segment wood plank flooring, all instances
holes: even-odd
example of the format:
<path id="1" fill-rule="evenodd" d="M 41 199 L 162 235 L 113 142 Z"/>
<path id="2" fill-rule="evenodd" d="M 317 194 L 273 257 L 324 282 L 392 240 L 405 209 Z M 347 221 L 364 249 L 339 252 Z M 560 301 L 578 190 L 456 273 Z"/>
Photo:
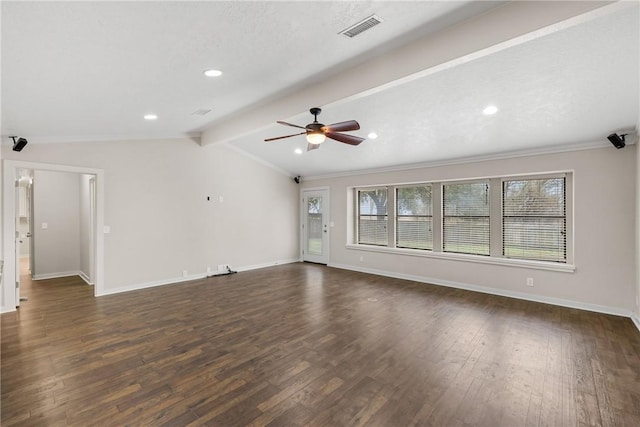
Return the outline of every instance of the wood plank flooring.
<path id="1" fill-rule="evenodd" d="M 1 315 L 1 426 L 134 426 L 265 426 L 539 426 L 603 425 L 640 426 L 640 334 L 629 319 L 347 271 L 317 265 L 298 263 L 94 299 L 92 288 L 76 277 L 34 282 L 22 290 L 29 298 L 17 312 Z"/>

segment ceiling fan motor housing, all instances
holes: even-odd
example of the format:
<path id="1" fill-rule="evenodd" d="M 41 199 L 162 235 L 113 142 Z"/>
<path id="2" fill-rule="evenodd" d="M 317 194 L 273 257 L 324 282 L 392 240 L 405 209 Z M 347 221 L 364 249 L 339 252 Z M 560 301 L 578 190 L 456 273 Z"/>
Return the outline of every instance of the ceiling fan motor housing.
<path id="1" fill-rule="evenodd" d="M 316 122 L 308 124 L 306 127 L 307 131 L 311 133 L 323 133 L 323 130 L 324 124 L 320 123 Z"/>

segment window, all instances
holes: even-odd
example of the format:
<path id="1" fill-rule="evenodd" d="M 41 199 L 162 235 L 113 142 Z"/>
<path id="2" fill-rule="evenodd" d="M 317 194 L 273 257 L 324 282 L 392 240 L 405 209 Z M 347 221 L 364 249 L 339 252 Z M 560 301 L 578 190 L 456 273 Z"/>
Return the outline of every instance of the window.
<path id="1" fill-rule="evenodd" d="M 375 252 L 385 252 L 410 256 L 465 260 L 482 263 L 522 266 L 564 272 L 574 271 L 573 228 L 573 172 L 553 173 L 526 176 L 490 177 L 467 180 L 393 184 L 377 187 L 353 188 L 350 194 L 352 203 L 348 204 L 347 248 Z"/>
<path id="2" fill-rule="evenodd" d="M 443 185 L 443 251 L 461 253 L 481 255 L 490 255 L 490 217 L 489 186 L 488 182 L 471 182 L 473 183 L 447 184 Z"/>
<path id="3" fill-rule="evenodd" d="M 431 185 L 422 185 L 420 186 L 402 187 L 396 189 L 396 247 L 405 248 L 429 250 L 433 249 L 433 227 L 432 204 L 432 190 Z"/>
<path id="4" fill-rule="evenodd" d="M 387 210 L 387 196 L 388 192 L 387 188 L 377 188 L 379 189 L 358 190 L 358 236 L 357 243 L 362 244 L 384 246 L 388 245 L 388 232 L 387 225 L 388 221 Z"/>
<path id="5" fill-rule="evenodd" d="M 564 176 L 546 179 L 531 179 L 503 180 L 503 212 L 502 216 L 503 232 L 503 256 L 510 258 L 549 261 L 566 263 L 567 258 L 566 247 L 566 180 Z"/>

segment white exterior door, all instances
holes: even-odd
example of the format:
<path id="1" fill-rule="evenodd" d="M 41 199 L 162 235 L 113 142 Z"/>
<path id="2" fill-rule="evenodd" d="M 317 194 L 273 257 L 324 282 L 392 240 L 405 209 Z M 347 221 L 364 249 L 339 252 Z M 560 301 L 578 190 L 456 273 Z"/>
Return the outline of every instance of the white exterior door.
<path id="1" fill-rule="evenodd" d="M 329 189 L 322 189 L 320 190 L 305 190 L 302 194 L 302 214 L 301 218 L 302 234 L 302 257 L 303 261 L 325 264 L 329 263 L 329 239 L 330 235 L 329 218 Z"/>

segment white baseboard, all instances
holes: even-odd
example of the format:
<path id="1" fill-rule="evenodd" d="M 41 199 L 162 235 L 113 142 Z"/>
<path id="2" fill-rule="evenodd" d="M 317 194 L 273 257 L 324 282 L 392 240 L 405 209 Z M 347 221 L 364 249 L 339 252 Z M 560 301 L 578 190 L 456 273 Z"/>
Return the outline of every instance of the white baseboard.
<path id="1" fill-rule="evenodd" d="M 619 308 L 599 305 L 563 299 L 529 294 L 463 283 L 421 276 L 412 275 L 340 264 L 328 264 L 331 267 L 389 277 L 414 281 L 429 284 L 456 288 L 530 301 L 543 303 L 601 313 L 626 317 L 630 317 L 640 332 L 640 319 L 634 317 L 633 313 L 628 310 Z"/>
<path id="2" fill-rule="evenodd" d="M 3 306 L 0 309 L 0 314 L 12 312 L 18 311 L 17 310 L 15 306 L 11 307 L 7 307 Z"/>
<path id="3" fill-rule="evenodd" d="M 66 272 L 61 272 L 42 274 L 37 274 L 32 277 L 33 280 L 41 280 L 66 277 L 72 276 L 76 276 L 80 275 L 81 271 L 68 271 Z"/>
<path id="4" fill-rule="evenodd" d="M 190 275 L 186 277 L 177 277 L 166 279 L 137 284 L 130 285 L 116 288 L 112 289 L 106 289 L 101 292 L 95 296 L 102 296 L 115 294 L 139 290 L 154 287 L 175 284 L 189 281 L 193 280 L 202 279 L 206 277 L 206 273 L 202 273 L 200 274 Z"/>
<path id="5" fill-rule="evenodd" d="M 130 285 L 111 289 L 105 289 L 95 296 L 102 296 L 138 290 L 159 286 L 174 284 L 194 280 L 202 279 L 208 276 L 206 272 L 204 272 L 184 277 L 177 277 L 137 284 Z M 260 264 L 238 267 L 229 266 L 234 271 L 241 272 L 279 265 L 297 262 L 300 260 L 296 258 L 297 259 L 281 260 Z M 216 270 L 208 275 L 211 276 L 220 275 Z"/>
<path id="6" fill-rule="evenodd" d="M 301 261 L 297 258 L 294 259 L 280 260 L 272 262 L 247 266 L 241 267 L 236 268 L 235 271 L 241 272 L 264 268 L 273 266 L 286 264 L 295 263 Z"/>
<path id="7" fill-rule="evenodd" d="M 89 285 L 93 285 L 95 284 L 91 282 L 89 277 L 84 272 L 80 271 L 78 275 Z"/>
<path id="8" fill-rule="evenodd" d="M 638 330 L 639 332 L 640 330 L 640 317 L 638 314 L 632 313 L 630 317 L 633 322 Z"/>

